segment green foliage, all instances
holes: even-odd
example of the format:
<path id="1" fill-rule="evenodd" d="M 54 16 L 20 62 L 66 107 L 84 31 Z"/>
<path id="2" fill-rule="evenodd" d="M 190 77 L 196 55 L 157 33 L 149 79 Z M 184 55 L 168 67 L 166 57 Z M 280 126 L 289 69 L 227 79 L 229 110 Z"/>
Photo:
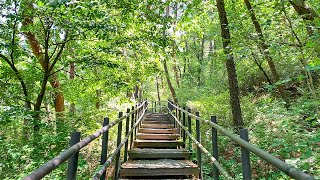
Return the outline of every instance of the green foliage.
<path id="1" fill-rule="evenodd" d="M 214 1 L 129 1 L 56 1 L 41 0 L 32 2 L 7 0 L 0 2 L 0 72 L 0 159 L 4 159 L 0 164 L 0 179 L 20 179 L 56 155 L 68 146 L 68 134 L 74 130 L 82 131 L 83 137 L 92 133 L 101 126 L 103 117 L 107 116 L 114 120 L 117 116 L 116 112 L 134 104 L 138 100 L 131 97 L 136 86 L 144 99 L 157 100 L 156 80 L 162 101 L 171 98 L 163 71 L 162 58 L 167 58 L 169 76 L 181 105 L 190 107 L 193 111 L 200 111 L 200 116 L 209 119 L 213 114 L 218 116 L 218 124 L 234 132 L 229 97 L 227 72 L 225 68 L 226 56 L 222 47 L 219 20 Z M 264 40 L 267 45 L 280 77 L 276 83 L 271 75 L 265 54 L 261 49 L 259 36 L 254 30 L 250 15 L 242 1 L 225 1 L 231 36 L 231 45 L 236 66 L 244 124 L 250 131 L 250 139 L 252 143 L 293 165 L 318 177 L 320 176 L 319 168 L 319 116 L 316 109 L 320 103 L 319 73 L 320 69 L 319 48 L 319 19 L 309 22 L 296 12 L 289 1 L 277 1 L 257 0 L 251 2 L 264 35 Z M 47 54 L 55 58 L 63 40 L 64 35 L 68 33 L 68 41 L 50 75 L 41 104 L 41 113 L 32 110 L 40 94 L 45 73 L 39 62 L 43 60 L 35 53 L 27 39 L 27 32 L 33 33 L 38 44 L 44 55 L 47 41 Z M 240 150 L 228 138 L 219 136 L 221 164 L 237 179 L 241 179 Z M 79 170 L 83 179 L 90 178 L 98 165 L 100 143 L 97 141 L 80 153 Z M 289 179 L 285 175 L 261 160 L 257 156 L 252 156 L 253 176 L 257 179 Z M 55 100 L 57 91 L 64 96 L 65 112 L 55 113 Z M 278 91 L 278 86 L 283 86 L 291 102 L 290 110 L 285 109 Z M 211 127 L 203 125 L 201 129 L 204 138 L 203 143 L 210 151 Z M 45 178 L 50 179 L 64 179 L 66 163 Z M 313 0 L 307 2 L 310 7 L 319 13 L 320 1 Z M 211 179 L 211 166 L 204 165 L 205 179 Z M 75 78 L 70 78 L 70 64 L 75 64 Z M 110 139 L 116 139 L 115 129 L 110 131 Z M 33 21 L 26 26 L 24 22 L 26 17 L 30 17 Z M 27 100 L 31 102 L 32 108 L 24 108 Z M 59 85 L 52 83 L 54 74 L 58 80 Z M 112 142 L 109 148 L 113 149 L 116 143 Z M 311 27 L 313 31 L 309 31 L 306 27 Z M 210 160 L 205 158 L 206 165 Z M 59 123 L 64 125 L 58 128 Z"/>

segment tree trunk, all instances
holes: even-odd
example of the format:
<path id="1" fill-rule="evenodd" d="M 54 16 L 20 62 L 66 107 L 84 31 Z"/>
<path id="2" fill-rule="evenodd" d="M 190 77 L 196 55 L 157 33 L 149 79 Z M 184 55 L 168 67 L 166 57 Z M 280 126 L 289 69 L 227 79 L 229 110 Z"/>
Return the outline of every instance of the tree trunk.
<path id="1" fill-rule="evenodd" d="M 266 78 L 269 84 L 272 85 L 273 84 L 271 80 L 266 72 L 263 68 L 262 66 L 262 62 L 259 62 L 259 61 L 252 52 L 252 56 L 253 58 L 255 63 L 261 71 Z"/>
<path id="2" fill-rule="evenodd" d="M 134 88 L 134 98 L 137 102 L 138 98 L 139 88 L 137 84 Z"/>
<path id="3" fill-rule="evenodd" d="M 64 105 L 64 98 L 62 90 L 61 92 L 61 87 L 60 83 L 56 74 L 52 74 L 50 79 L 47 77 L 50 82 L 51 86 L 55 89 L 55 100 L 54 104 L 57 117 L 57 121 L 63 121 L 57 123 L 57 128 L 59 132 L 59 123 L 63 124 L 64 118 L 63 119 Z M 33 53 L 37 58 L 41 66 L 44 70 L 52 66 L 49 62 L 46 62 L 46 58 L 42 55 L 45 53 L 43 53 L 39 44 L 36 40 L 36 36 L 30 30 L 29 32 L 25 32 L 29 44 L 31 48 Z M 33 20 L 29 17 L 25 17 L 23 23 L 22 21 L 23 26 L 31 25 L 33 24 Z M 48 72 L 49 75 L 52 72 Z M 38 109 L 38 106 L 37 108 L 34 109 Z"/>
<path id="4" fill-rule="evenodd" d="M 141 103 L 143 101 L 142 96 L 143 92 L 142 88 L 139 88 L 139 93 L 138 102 Z"/>
<path id="5" fill-rule="evenodd" d="M 158 76 L 156 76 L 156 84 L 157 94 L 159 104 L 161 100 L 160 98 L 160 94 L 159 87 Z"/>
<path id="6" fill-rule="evenodd" d="M 291 21 L 287 14 L 287 12 L 283 3 L 283 11 L 286 18 L 288 22 L 289 26 L 289 27 L 291 30 L 291 32 L 293 39 L 296 39 L 299 45 L 300 46 L 295 46 L 298 48 L 301 55 L 301 59 L 300 57 L 299 60 L 305 72 L 305 74 L 307 78 L 307 83 L 308 87 L 313 99 L 318 101 L 318 97 L 316 89 L 314 85 L 314 83 L 311 71 L 305 67 L 307 67 L 307 60 L 305 57 L 303 49 L 303 45 L 297 34 L 294 29 Z M 320 119 L 320 114 L 319 107 L 316 103 L 314 106 L 318 119 Z M 319 57 L 319 54 L 318 55 Z"/>
<path id="7" fill-rule="evenodd" d="M 309 35 L 312 36 L 313 34 L 313 26 L 315 25 L 312 21 L 319 17 L 317 13 L 309 6 L 305 3 L 305 0 L 289 0 L 290 3 L 298 14 L 302 16 L 303 19 L 307 21 L 311 21 L 313 23 L 307 22 L 308 26 L 306 27 Z"/>
<path id="8" fill-rule="evenodd" d="M 232 50 L 230 47 L 230 34 L 228 24 L 227 16 L 226 14 L 224 0 L 216 0 L 219 15 L 221 30 L 222 41 L 224 50 L 224 52 L 227 56 L 226 66 L 228 74 L 229 89 L 230 97 L 230 102 L 232 110 L 233 120 L 233 121 L 235 125 L 238 130 L 242 128 L 243 128 L 243 122 L 241 109 L 239 97 L 239 90 L 238 86 L 237 77 Z"/>
<path id="9" fill-rule="evenodd" d="M 204 58 L 204 47 L 205 39 L 205 35 L 203 35 L 201 42 L 201 49 L 199 57 L 199 61 L 198 74 L 198 85 L 200 88 L 201 84 L 201 76 L 202 66 Z"/>
<path id="10" fill-rule="evenodd" d="M 179 75 L 177 62 L 176 57 L 176 45 L 174 41 L 173 40 L 172 51 L 173 67 L 174 74 L 176 83 L 178 87 L 180 86 L 180 82 L 179 77 L 180 79 Z M 177 2 L 174 6 L 173 10 L 174 10 L 175 17 L 174 17 L 175 19 L 173 23 L 174 27 L 176 25 L 177 21 Z"/>
<path id="11" fill-rule="evenodd" d="M 100 109 L 100 105 L 101 91 L 99 88 L 97 91 L 96 89 L 96 99 L 97 97 L 95 105 L 96 109 Z"/>
<path id="12" fill-rule="evenodd" d="M 254 26 L 257 34 L 258 34 L 259 41 L 258 41 L 261 48 L 264 56 L 267 61 L 269 67 L 272 75 L 273 81 L 276 82 L 280 79 L 275 65 L 271 56 L 270 53 L 268 46 L 265 42 L 265 40 L 262 32 L 261 27 L 257 19 L 254 11 L 251 5 L 250 0 L 244 0 L 246 6 L 250 14 L 251 19 Z M 287 109 L 290 107 L 290 103 L 288 98 L 285 94 L 284 87 L 283 85 L 278 85 L 277 88 L 282 98 L 285 102 L 285 105 Z"/>
<path id="13" fill-rule="evenodd" d="M 177 66 L 176 53 L 176 46 L 174 42 L 173 45 L 173 50 L 172 54 L 173 58 L 172 56 L 173 62 L 173 69 L 176 83 L 178 87 L 180 86 L 179 75 Z"/>
<path id="14" fill-rule="evenodd" d="M 319 21 L 319 16 L 315 10 L 305 3 L 305 0 L 289 0 L 290 3 L 298 14 L 302 16 L 302 17 L 306 22 L 306 29 L 308 33 L 309 36 L 314 36 L 314 30 L 317 30 L 319 33 L 320 31 L 319 25 L 318 27 L 315 22 L 315 20 Z M 319 46 L 315 46 L 317 47 L 314 47 L 318 57 L 320 57 L 320 48 Z"/>
<path id="15" fill-rule="evenodd" d="M 75 64 L 76 63 L 72 62 L 69 67 L 69 77 L 71 81 L 73 81 L 75 77 Z M 75 104 L 73 101 L 70 106 L 70 111 L 73 115 L 75 112 Z"/>
<path id="16" fill-rule="evenodd" d="M 175 103 L 178 104 L 178 99 L 177 99 L 175 91 L 173 86 L 172 85 L 171 81 L 170 80 L 169 74 L 166 62 L 166 60 L 165 58 L 163 64 L 166 78 L 168 86 L 169 86 L 170 91 L 172 95 L 172 97 Z"/>

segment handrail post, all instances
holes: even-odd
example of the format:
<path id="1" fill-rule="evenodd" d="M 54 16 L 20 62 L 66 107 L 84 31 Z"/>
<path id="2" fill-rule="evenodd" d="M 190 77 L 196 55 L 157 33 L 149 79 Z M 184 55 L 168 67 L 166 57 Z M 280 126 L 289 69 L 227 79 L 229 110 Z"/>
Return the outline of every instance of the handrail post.
<path id="1" fill-rule="evenodd" d="M 126 141 L 125 145 L 124 154 L 124 162 L 128 161 L 127 160 L 128 146 L 129 141 Z M 126 137 L 128 135 L 129 127 L 130 117 L 129 115 L 126 119 L 126 127 L 125 125 L 126 131 L 125 130 Z M 130 112 L 130 108 L 127 108 L 127 114 L 131 113 Z"/>
<path id="2" fill-rule="evenodd" d="M 217 131 L 216 129 L 212 127 L 212 145 L 213 157 L 218 161 L 219 156 L 218 153 L 218 146 Z M 219 180 L 219 172 L 216 166 L 214 164 L 213 169 L 213 176 L 214 180 Z M 217 124 L 216 117 L 217 116 L 211 116 L 211 122 L 215 123 L 216 124 Z"/>
<path id="3" fill-rule="evenodd" d="M 176 116 L 175 112 L 172 112 L 173 116 L 176 117 Z M 173 126 L 174 124 L 174 128 L 176 128 L 176 123 L 175 120 Z"/>
<path id="4" fill-rule="evenodd" d="M 197 161 L 198 167 L 200 170 L 200 179 L 203 179 L 202 166 L 202 162 L 201 151 L 199 147 L 197 145 Z M 200 126 L 200 122 L 197 118 L 196 120 L 196 137 L 197 141 L 201 144 L 201 139 Z M 200 116 L 198 111 L 194 114 L 198 117 Z"/>
<path id="5" fill-rule="evenodd" d="M 192 124 L 191 117 L 192 116 L 188 115 L 188 131 L 191 135 L 192 133 Z M 192 141 L 190 136 L 189 138 L 189 143 L 188 144 L 190 152 L 192 149 Z M 188 109 L 188 113 L 191 113 L 191 109 L 189 107 Z"/>
<path id="6" fill-rule="evenodd" d="M 132 149 L 133 139 L 134 133 L 132 132 L 130 136 L 130 149 Z M 134 123 L 134 115 L 135 113 L 132 113 L 131 116 L 131 129 L 133 127 Z M 132 106 L 131 111 L 133 112 L 134 110 L 134 106 Z"/>
<path id="7" fill-rule="evenodd" d="M 241 148 L 241 156 L 242 162 L 243 176 L 243 180 L 251 180 L 252 178 L 251 173 L 250 156 L 250 152 L 246 149 L 242 147 Z M 241 138 L 246 141 L 249 142 L 248 133 L 247 129 L 240 129 L 240 138 Z"/>
<path id="8" fill-rule="evenodd" d="M 115 172 L 114 176 L 115 180 L 118 180 L 119 175 L 120 159 L 121 151 L 118 151 L 120 152 L 116 155 L 115 164 Z M 117 144 L 117 148 L 121 142 L 122 128 L 122 122 L 121 120 L 118 124 L 118 131 Z M 120 119 L 123 115 L 123 112 L 119 112 L 119 117 Z"/>
<path id="9" fill-rule="evenodd" d="M 138 113 L 138 109 L 134 114 L 135 114 L 134 117 L 134 123 L 136 123 L 136 121 L 138 118 L 137 119 L 138 114 L 137 111 Z M 136 138 L 137 129 L 141 127 L 138 126 L 140 125 L 138 124 L 134 131 L 134 136 L 135 140 Z M 137 105 L 135 105 L 135 108 L 137 108 Z"/>
<path id="10" fill-rule="evenodd" d="M 180 116 L 178 108 L 176 108 L 176 112 L 175 110 L 176 114 L 176 117 L 179 122 L 180 122 Z M 177 130 L 179 135 L 181 135 L 181 129 L 178 123 L 175 121 L 176 123 Z M 178 107 L 178 105 L 176 105 L 177 107 Z"/>
<path id="11" fill-rule="evenodd" d="M 178 119 L 178 108 L 175 108 L 175 115 L 179 122 L 179 119 Z M 178 127 L 178 123 L 175 121 L 175 127 Z M 175 104 L 178 107 L 178 104 Z M 178 131 L 178 132 L 180 132 Z M 179 130 L 179 129 L 178 129 Z"/>
<path id="12" fill-rule="evenodd" d="M 156 114 L 157 110 L 157 104 L 155 100 L 154 105 L 154 111 Z"/>
<path id="13" fill-rule="evenodd" d="M 107 157 L 108 145 L 108 132 L 110 131 L 107 131 L 103 133 L 102 140 L 102 145 L 101 156 L 100 165 L 103 165 L 106 161 Z M 104 117 L 103 127 L 108 125 L 109 123 L 109 119 L 107 116 L 105 119 Z M 100 180 L 105 180 L 106 178 L 105 179 L 106 175 L 106 172 L 104 171 L 105 172 L 101 175 Z"/>
<path id="14" fill-rule="evenodd" d="M 186 138 L 186 134 L 184 129 L 182 129 L 182 135 L 184 144 L 183 142 L 183 148 L 185 148 Z M 182 122 L 183 126 L 186 126 L 186 114 L 187 113 L 183 112 L 182 113 L 183 118 L 182 116 Z M 183 110 L 186 110 L 186 107 L 183 107 Z"/>
<path id="15" fill-rule="evenodd" d="M 68 163 L 67 175 L 66 179 L 69 180 L 76 180 L 76 176 L 78 163 L 78 158 L 79 152 L 77 152 L 77 153 L 73 155 L 69 158 Z M 70 146 L 70 147 L 79 142 L 80 140 L 81 132 L 77 132 L 75 131 L 71 133 Z"/>
<path id="16" fill-rule="evenodd" d="M 178 113 L 178 119 L 180 123 L 182 121 L 181 116 L 181 111 L 179 108 Z M 178 128 L 179 126 L 179 135 L 182 136 L 182 127 L 181 129 L 179 125 Z"/>

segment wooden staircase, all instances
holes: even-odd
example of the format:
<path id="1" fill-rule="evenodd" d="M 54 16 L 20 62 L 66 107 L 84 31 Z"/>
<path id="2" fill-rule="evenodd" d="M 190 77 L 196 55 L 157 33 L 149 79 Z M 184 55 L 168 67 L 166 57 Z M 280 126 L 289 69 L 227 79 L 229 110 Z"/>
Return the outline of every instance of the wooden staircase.
<path id="1" fill-rule="evenodd" d="M 182 148 L 184 144 L 180 137 L 178 131 L 174 126 L 173 122 L 167 114 L 152 113 L 146 116 L 137 132 L 136 139 L 133 144 L 133 148 L 128 152 L 129 156 L 129 160 L 121 165 L 120 176 L 123 179 L 197 179 L 200 172 L 196 164 L 193 163 L 190 159 L 190 152 Z"/>

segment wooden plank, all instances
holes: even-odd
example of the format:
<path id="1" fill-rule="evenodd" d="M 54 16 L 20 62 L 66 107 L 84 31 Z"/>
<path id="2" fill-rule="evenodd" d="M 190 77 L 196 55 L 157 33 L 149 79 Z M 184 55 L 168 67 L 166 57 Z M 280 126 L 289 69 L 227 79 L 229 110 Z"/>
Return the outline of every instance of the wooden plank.
<path id="1" fill-rule="evenodd" d="M 164 122 L 170 121 L 171 123 L 172 119 L 166 118 L 144 118 L 144 121 L 166 121 Z"/>
<path id="2" fill-rule="evenodd" d="M 183 145 L 183 142 L 181 141 L 171 140 L 173 141 L 165 140 L 135 140 L 134 143 L 134 147 L 141 148 L 175 148 Z"/>
<path id="3" fill-rule="evenodd" d="M 142 123 L 141 128 L 146 128 L 161 129 L 170 129 L 174 127 L 173 124 L 143 124 Z"/>
<path id="4" fill-rule="evenodd" d="M 132 161 L 130 160 L 123 164 L 121 166 L 120 176 L 124 177 L 125 176 L 159 176 L 180 175 L 184 175 L 182 176 L 191 175 L 195 175 L 199 174 L 199 170 L 196 164 L 189 160 L 177 160 L 165 159 L 161 159 L 159 160 L 134 160 Z"/>
<path id="5" fill-rule="evenodd" d="M 163 121 L 152 120 L 148 121 L 143 121 L 143 124 L 173 124 L 173 121 L 169 120 L 171 121 Z"/>
<path id="6" fill-rule="evenodd" d="M 152 134 L 138 133 L 137 135 L 137 139 L 145 140 L 149 139 L 150 140 L 174 140 L 179 138 L 181 136 L 178 134 Z"/>
<path id="7" fill-rule="evenodd" d="M 187 159 L 189 158 L 191 153 L 188 151 L 184 149 L 148 149 L 150 148 L 143 149 L 137 148 L 133 148 L 133 149 L 129 151 L 129 157 L 131 160 L 136 159 Z"/>
<path id="8" fill-rule="evenodd" d="M 145 133 L 160 134 L 164 133 L 166 134 L 170 134 L 177 133 L 177 128 L 167 129 L 161 129 L 145 128 L 140 128 L 138 131 L 138 133 Z"/>

